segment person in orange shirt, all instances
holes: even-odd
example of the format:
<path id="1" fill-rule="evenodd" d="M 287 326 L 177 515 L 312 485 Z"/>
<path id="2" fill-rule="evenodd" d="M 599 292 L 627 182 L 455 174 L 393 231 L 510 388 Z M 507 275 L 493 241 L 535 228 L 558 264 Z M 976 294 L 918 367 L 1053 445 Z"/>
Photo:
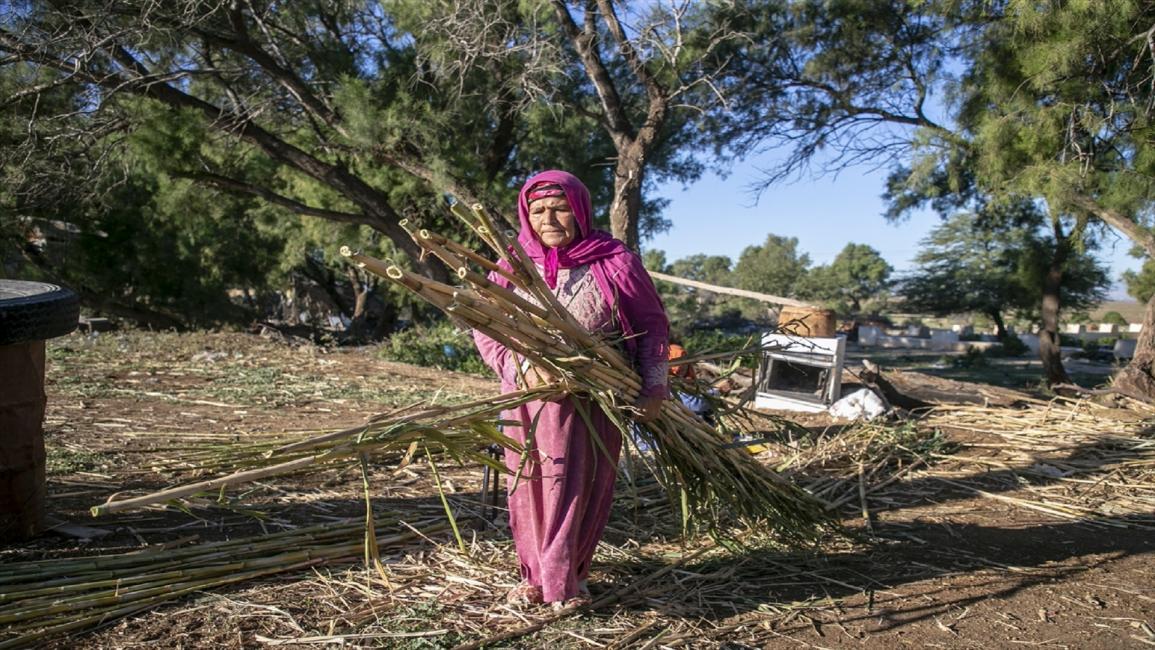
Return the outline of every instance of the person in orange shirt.
<path id="1" fill-rule="evenodd" d="M 670 343 L 668 356 L 670 363 L 670 373 L 686 382 L 696 382 L 697 376 L 693 363 L 674 364 L 675 360 L 686 356 L 686 349 L 678 343 Z M 685 406 L 712 426 L 715 422 L 712 409 L 708 401 L 701 396 L 674 390 L 675 394 Z"/>
<path id="2" fill-rule="evenodd" d="M 693 364 L 674 365 L 673 362 L 677 359 L 684 357 L 686 354 L 684 347 L 676 343 L 670 343 L 669 346 L 668 358 L 671 363 L 670 368 L 671 374 L 682 379 L 691 381 L 696 379 L 696 374 Z"/>

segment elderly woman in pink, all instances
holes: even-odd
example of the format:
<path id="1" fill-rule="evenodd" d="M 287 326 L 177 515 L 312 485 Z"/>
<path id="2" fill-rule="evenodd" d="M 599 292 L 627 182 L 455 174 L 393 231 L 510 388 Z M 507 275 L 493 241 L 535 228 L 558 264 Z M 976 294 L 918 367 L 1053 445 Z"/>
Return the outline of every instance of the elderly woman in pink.
<path id="1" fill-rule="evenodd" d="M 536 422 L 529 458 L 516 483 L 510 478 L 508 501 L 512 534 L 519 560 L 522 581 L 507 597 L 513 602 L 562 604 L 589 601 L 587 582 L 592 556 L 609 517 L 622 434 L 596 405 L 582 395 L 569 395 L 559 400 L 533 402 L 503 414 L 503 419 L 522 422 L 520 427 L 506 427 L 506 433 L 524 443 L 529 426 Z M 642 422 L 654 418 L 667 394 L 668 321 L 656 290 L 639 257 L 611 235 L 592 227 L 590 193 L 578 178 L 564 171 L 546 171 L 530 178 L 520 192 L 518 207 L 520 222 L 519 241 L 563 306 L 589 331 L 622 341 L 642 379 L 643 388 L 634 417 Z M 498 373 L 505 391 L 517 388 L 521 358 L 483 334 L 473 333 L 482 358 Z M 549 375 L 532 369 L 519 375 L 534 383 Z M 506 451 L 506 464 L 514 471 L 521 459 L 517 453 Z M 579 402 L 590 417 L 592 432 L 574 402 Z M 500 275 L 492 274 L 489 279 L 510 286 Z"/>

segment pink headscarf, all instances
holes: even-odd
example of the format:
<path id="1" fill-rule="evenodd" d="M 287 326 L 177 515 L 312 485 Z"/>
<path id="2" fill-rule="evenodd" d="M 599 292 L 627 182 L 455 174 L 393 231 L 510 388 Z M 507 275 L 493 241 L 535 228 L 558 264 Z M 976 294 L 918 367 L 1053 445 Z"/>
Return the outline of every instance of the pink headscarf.
<path id="1" fill-rule="evenodd" d="M 597 260 L 628 251 L 625 245 L 605 231 L 595 230 L 592 226 L 590 194 L 585 185 L 575 176 L 565 171 L 549 170 L 535 175 L 527 180 L 519 194 L 518 207 L 520 226 L 518 240 L 532 260 L 543 267 L 545 279 L 550 288 L 556 288 L 558 269 L 567 269 L 587 265 Z M 527 195 L 530 189 L 542 183 L 556 184 L 562 187 L 575 217 L 576 229 L 574 240 L 565 246 L 553 248 L 544 246 L 538 238 L 530 223 Z"/>

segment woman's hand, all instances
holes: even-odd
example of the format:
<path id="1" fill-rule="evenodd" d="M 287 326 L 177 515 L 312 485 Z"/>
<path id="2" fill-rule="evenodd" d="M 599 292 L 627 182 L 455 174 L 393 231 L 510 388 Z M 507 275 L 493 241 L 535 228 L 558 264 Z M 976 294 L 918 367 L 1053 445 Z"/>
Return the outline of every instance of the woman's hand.
<path id="1" fill-rule="evenodd" d="M 532 389 L 550 385 L 555 385 L 559 383 L 558 379 L 548 370 L 530 365 L 523 371 L 522 376 L 526 389 Z M 559 402 L 570 394 L 564 390 L 560 390 L 550 395 L 543 397 L 543 401 L 552 402 Z"/>
<path id="2" fill-rule="evenodd" d="M 530 365 L 523 371 L 523 375 L 526 388 L 530 389 L 554 383 L 555 379 L 552 374 L 547 370 Z"/>
<path id="3" fill-rule="evenodd" d="M 652 421 L 657 418 L 660 413 L 662 403 L 666 400 L 663 394 L 655 394 L 653 395 L 640 397 L 635 403 L 635 408 L 638 412 L 633 418 L 640 423 L 647 423 Z"/>

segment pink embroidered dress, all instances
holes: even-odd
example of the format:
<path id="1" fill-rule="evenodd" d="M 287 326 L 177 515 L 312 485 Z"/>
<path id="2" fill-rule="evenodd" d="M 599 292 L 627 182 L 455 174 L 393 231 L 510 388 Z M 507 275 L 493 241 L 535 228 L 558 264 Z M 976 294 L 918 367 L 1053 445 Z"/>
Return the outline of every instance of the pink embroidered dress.
<path id="1" fill-rule="evenodd" d="M 525 444 L 530 427 L 534 426 L 529 457 L 516 484 L 509 480 L 510 525 L 524 581 L 541 588 L 545 602 L 563 601 L 578 595 L 579 585 L 588 577 L 592 556 L 609 517 L 622 439 L 621 433 L 594 403 L 578 395 L 555 402 L 535 401 L 503 414 L 503 419 L 522 422 L 522 427 L 506 426 L 505 433 Z M 560 302 L 588 330 L 615 339 L 626 335 L 626 350 L 643 380 L 643 395 L 667 394 L 668 323 L 658 295 L 638 256 L 604 232 L 591 229 L 589 190 L 575 177 L 565 172 L 549 171 L 530 178 L 519 197 L 520 242 L 538 266 Z M 542 247 L 529 224 L 526 192 L 544 181 L 562 186 L 579 227 L 575 241 L 559 250 Z M 518 360 L 506 348 L 483 334 L 473 333 L 481 355 L 500 377 L 504 391 L 516 389 Z M 506 451 L 505 463 L 514 471 L 522 460 L 518 454 Z M 591 432 L 577 404 L 587 413 L 595 431 Z M 500 275 L 491 274 L 490 279 L 509 286 Z"/>

